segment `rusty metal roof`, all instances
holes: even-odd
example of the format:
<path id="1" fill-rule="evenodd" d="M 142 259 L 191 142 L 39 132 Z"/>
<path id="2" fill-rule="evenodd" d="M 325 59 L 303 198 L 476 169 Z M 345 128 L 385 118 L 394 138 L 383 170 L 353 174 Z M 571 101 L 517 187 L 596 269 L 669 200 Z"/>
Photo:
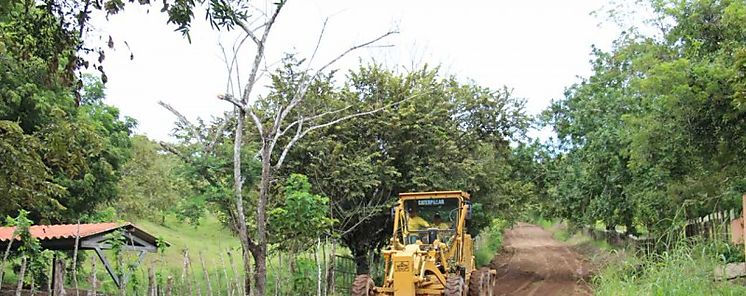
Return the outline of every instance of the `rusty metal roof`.
<path id="1" fill-rule="evenodd" d="M 36 225 L 29 227 L 32 236 L 42 241 L 48 240 L 65 239 L 74 239 L 78 233 L 78 226 L 80 237 L 85 237 L 110 231 L 122 227 L 128 227 L 133 225 L 130 223 L 96 223 L 94 224 L 73 224 L 51 225 Z M 0 242 L 6 242 L 11 240 L 16 227 L 0 227 Z M 17 236 L 14 240 L 18 240 Z"/>

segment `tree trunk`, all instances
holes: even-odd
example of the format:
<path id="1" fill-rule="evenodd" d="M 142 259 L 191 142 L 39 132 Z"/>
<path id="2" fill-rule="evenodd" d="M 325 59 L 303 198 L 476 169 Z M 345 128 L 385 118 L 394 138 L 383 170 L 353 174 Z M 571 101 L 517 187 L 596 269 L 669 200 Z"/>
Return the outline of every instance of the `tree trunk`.
<path id="1" fill-rule="evenodd" d="M 65 266 L 63 259 L 58 259 L 54 261 L 55 267 L 55 272 L 53 276 L 54 278 L 53 282 L 54 284 L 53 291 L 53 295 L 58 296 L 62 296 L 67 294 L 64 288 Z"/>
<path id="2" fill-rule="evenodd" d="M 332 238 L 331 242 L 331 248 L 329 258 L 329 263 L 327 269 L 327 295 L 335 295 L 335 280 L 336 258 L 336 239 Z"/>
<path id="3" fill-rule="evenodd" d="M 250 252 L 253 252 L 248 236 L 248 232 L 243 204 L 243 199 L 242 192 L 243 184 L 241 166 L 241 150 L 243 138 L 243 134 L 246 112 L 240 108 L 236 107 L 237 119 L 234 141 L 234 193 L 237 212 L 237 220 L 239 232 L 239 237 L 242 247 L 242 256 L 245 275 L 244 280 L 244 295 L 251 295 L 250 264 Z"/>
<path id="4" fill-rule="evenodd" d="M 257 242 L 255 247 L 252 251 L 255 261 L 255 275 L 256 295 L 264 295 L 265 291 L 266 277 L 266 253 L 267 247 L 266 218 L 266 206 L 268 198 L 271 176 L 271 151 L 272 147 L 270 144 L 271 139 L 263 139 L 261 158 L 262 156 L 262 169 L 259 199 L 257 205 L 256 215 L 257 235 Z"/>
<path id="5" fill-rule="evenodd" d="M 255 261 L 254 260 L 255 271 L 254 275 L 255 287 L 255 295 L 260 296 L 266 295 L 265 294 L 266 266 L 266 254 L 263 248 L 258 246 L 253 254 Z"/>

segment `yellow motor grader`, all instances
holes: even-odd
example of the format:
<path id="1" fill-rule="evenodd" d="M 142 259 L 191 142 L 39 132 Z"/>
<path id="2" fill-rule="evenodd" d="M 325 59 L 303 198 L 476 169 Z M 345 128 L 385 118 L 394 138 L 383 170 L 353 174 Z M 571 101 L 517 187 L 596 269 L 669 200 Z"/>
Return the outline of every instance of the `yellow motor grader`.
<path id="1" fill-rule="evenodd" d="M 353 283 L 351 296 L 404 296 L 427 295 L 463 296 L 492 295 L 496 279 L 496 271 L 488 268 L 475 269 L 472 237 L 466 231 L 466 224 L 471 215 L 471 203 L 469 194 L 461 191 L 440 191 L 434 192 L 404 193 L 399 195 L 398 204 L 391 210 L 394 220 L 393 233 L 389 247 L 383 251 L 384 264 L 384 277 L 380 286 L 376 285 L 369 274 L 357 275 Z"/>

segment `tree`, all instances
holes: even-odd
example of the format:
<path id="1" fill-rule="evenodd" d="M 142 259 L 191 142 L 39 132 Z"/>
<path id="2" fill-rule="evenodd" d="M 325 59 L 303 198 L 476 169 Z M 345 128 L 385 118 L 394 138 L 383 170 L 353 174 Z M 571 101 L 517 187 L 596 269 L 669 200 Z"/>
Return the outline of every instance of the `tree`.
<path id="1" fill-rule="evenodd" d="M 274 241 L 278 242 L 278 249 L 288 251 L 294 254 L 305 251 L 314 246 L 316 240 L 328 233 L 335 221 L 329 217 L 329 198 L 311 193 L 311 185 L 305 175 L 293 174 L 286 179 L 283 191 L 283 200 L 269 212 L 270 232 Z"/>
<path id="2" fill-rule="evenodd" d="M 231 57 L 226 53 L 225 61 L 229 78 L 227 93 L 217 97 L 234 105 L 235 117 L 233 164 L 233 191 L 238 235 L 243 248 L 244 269 L 247 275 L 245 280 L 246 294 L 250 292 L 251 282 L 248 276 L 251 272 L 250 255 L 254 257 L 256 293 L 262 295 L 265 289 L 267 245 L 267 211 L 271 184 L 275 177 L 275 172 L 282 167 L 285 157 L 298 140 L 302 139 L 311 132 L 352 118 L 375 113 L 388 106 L 352 114 L 340 115 L 347 107 L 319 111 L 302 108 L 308 94 L 319 90 L 312 88 L 333 64 L 351 52 L 370 45 L 396 32 L 390 31 L 370 41 L 351 47 L 332 60 L 315 70 L 311 70 L 310 66 L 314 59 L 315 53 L 311 55 L 306 69 L 295 76 L 293 92 L 257 98 L 256 103 L 251 104 L 250 99 L 255 96 L 254 87 L 262 73 L 272 73 L 263 68 L 267 40 L 276 21 L 287 1 L 276 2 L 271 10 L 266 12 L 258 11 L 250 6 L 243 6 L 239 3 L 218 2 L 222 6 L 211 5 L 208 13 L 215 28 L 239 28 L 244 37 L 233 50 Z M 245 125 L 247 115 L 252 121 L 259 144 L 259 158 L 261 162 L 261 171 L 255 215 L 255 231 L 251 231 L 254 235 L 250 236 L 244 202 L 244 179 L 242 167 Z M 244 40 L 249 40 L 254 46 L 252 62 L 248 71 L 248 79 L 240 81 L 237 55 L 243 51 Z M 268 108 L 259 113 L 256 109 L 261 104 Z M 322 28 L 318 43 L 321 42 L 325 28 Z M 261 15 L 265 18 L 253 19 L 251 15 Z M 190 19 L 191 15 L 187 12 L 183 17 Z M 177 112 L 171 108 L 172 112 L 180 116 Z M 188 125 L 188 121 L 180 120 Z"/>
<path id="3" fill-rule="evenodd" d="M 104 104 L 92 91 L 83 105 L 76 95 L 78 86 L 74 74 L 79 67 L 69 61 L 76 59 L 76 48 L 78 40 L 74 33 L 62 25 L 53 13 L 32 1 L 10 2 L 3 6 L 0 21 L 0 83 L 0 120 L 4 121 L 5 138 L 3 145 L 10 155 L 19 152 L 26 155 L 26 167 L 8 167 L 8 176 L 25 176 L 25 181 L 34 180 L 21 203 L 10 204 L 1 214 L 14 215 L 20 208 L 29 206 L 29 217 L 42 223 L 75 221 L 77 216 L 93 212 L 97 204 L 113 200 L 116 195 L 115 185 L 118 179 L 118 170 L 128 156 L 130 130 L 135 125 L 132 119 L 120 119 L 117 109 Z M 20 179 L 3 184 L 0 190 L 6 192 L 14 191 Z M 28 180 L 30 173 L 36 176 Z M 38 166 L 40 160 L 44 168 Z"/>
<path id="4" fill-rule="evenodd" d="M 746 24 L 746 5 L 741 1 L 649 1 L 660 35 L 646 35 L 634 28 L 620 36 L 609 53 L 594 48 L 593 75 L 568 89 L 564 99 L 554 102 L 545 117 L 558 133 L 560 146 L 548 184 L 556 204 L 554 208 L 560 215 L 580 223 L 605 222 L 608 226 L 623 225 L 631 232 L 641 225 L 656 233 L 662 233 L 686 218 L 696 217 L 735 205 L 746 186 L 742 168 L 746 118 L 740 104 L 742 100 L 743 66 L 741 53 L 746 47 Z"/>
<path id="5" fill-rule="evenodd" d="M 367 116 L 357 118 L 318 131 L 318 135 L 298 142 L 297 149 L 288 154 L 286 167 L 280 173 L 285 176 L 297 172 L 307 175 L 317 191 L 331 198 L 331 216 L 339 221 L 334 228 L 335 235 L 355 254 L 359 274 L 368 272 L 367 254 L 379 250 L 391 235 L 391 227 L 380 227 L 389 224 L 389 209 L 399 192 L 438 190 L 469 190 L 484 213 L 508 218 L 515 217 L 527 197 L 527 183 L 513 179 L 512 155 L 508 142 L 512 139 L 519 140 L 528 123 L 522 107 L 522 100 L 515 98 L 505 89 L 493 90 L 470 84 L 458 83 L 455 78 L 441 77 L 436 69 L 423 68 L 409 73 L 397 73 L 377 65 L 367 65 L 348 73 L 344 88 L 340 95 L 344 105 L 352 105 L 355 112 L 370 105 L 385 105 L 394 102 L 402 102 L 395 106 Z M 475 219 L 469 229 L 475 233 L 490 220 Z"/>
<path id="6" fill-rule="evenodd" d="M 179 163 L 174 157 L 161 151 L 158 144 L 141 135 L 132 136 L 132 157 L 123 167 L 121 171 L 122 177 L 118 184 L 119 197 L 117 201 L 117 208 L 125 215 L 142 218 L 160 216 L 161 224 L 165 223 L 165 218 L 168 213 L 176 209 L 176 205 L 184 197 L 190 196 L 189 184 L 178 175 Z"/>

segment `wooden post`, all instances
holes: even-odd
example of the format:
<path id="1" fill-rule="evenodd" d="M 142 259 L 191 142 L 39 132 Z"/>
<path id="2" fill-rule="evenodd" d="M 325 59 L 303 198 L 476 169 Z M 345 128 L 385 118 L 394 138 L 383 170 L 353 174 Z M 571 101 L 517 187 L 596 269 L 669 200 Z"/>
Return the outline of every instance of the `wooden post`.
<path id="1" fill-rule="evenodd" d="M 203 271 L 207 286 L 207 292 L 206 292 L 208 296 L 213 296 L 212 287 L 209 275 L 209 271 L 208 271 L 201 251 L 197 253 L 200 260 L 200 263 Z"/>
<path id="2" fill-rule="evenodd" d="M 97 293 L 97 280 L 96 276 L 97 270 L 97 262 L 96 258 L 92 258 L 91 263 L 92 261 L 91 280 L 91 287 L 87 295 L 90 296 L 95 296 Z"/>
<path id="3" fill-rule="evenodd" d="M 187 290 L 189 294 L 189 295 L 193 295 L 192 284 L 191 280 L 188 279 L 189 264 L 188 249 L 184 249 L 183 251 L 184 261 L 182 273 L 181 277 L 182 283 L 187 285 Z"/>
<path id="4" fill-rule="evenodd" d="M 743 208 L 742 209 L 742 213 L 744 221 L 744 229 L 743 233 L 744 239 L 744 251 L 746 255 L 746 193 L 745 193 L 742 198 L 742 204 Z M 744 264 L 745 268 L 746 270 L 746 264 Z"/>
<path id="5" fill-rule="evenodd" d="M 156 296 L 156 287 L 154 270 L 152 264 L 148 269 L 148 282 L 147 295 L 150 296 Z"/>
<path id="6" fill-rule="evenodd" d="M 22 258 L 22 262 L 20 267 L 20 271 L 18 275 L 17 287 L 15 293 L 16 296 L 21 296 L 23 285 L 27 263 L 27 257 L 24 255 Z"/>
<path id="7" fill-rule="evenodd" d="M 63 296 L 67 294 L 64 288 L 65 266 L 64 260 L 57 258 L 54 263 L 55 267 L 54 269 L 55 271 L 53 277 L 53 296 Z"/>
<path id="8" fill-rule="evenodd" d="M 235 267 L 234 261 L 231 250 L 228 250 L 227 253 L 229 260 L 230 265 L 234 276 L 236 285 L 235 284 L 236 291 L 238 294 L 245 293 L 239 291 L 245 291 L 244 286 L 243 288 L 242 282 L 236 268 Z M 246 273 L 245 277 L 249 277 L 248 273 L 247 275 Z"/>
<path id="9" fill-rule="evenodd" d="M 165 296 L 172 296 L 173 284 L 173 278 L 170 274 L 167 278 L 166 288 L 165 292 Z"/>
<path id="10" fill-rule="evenodd" d="M 77 264 L 79 247 L 80 239 L 80 222 L 78 219 L 76 230 L 75 243 L 73 257 L 73 277 L 74 285 L 76 296 L 80 296 L 77 275 Z"/>
<path id="11" fill-rule="evenodd" d="M 229 296 L 233 296 L 232 286 L 232 281 L 227 272 L 226 265 L 222 251 L 220 253 L 219 251 L 219 256 L 221 263 L 222 268 L 226 283 L 226 295 Z"/>

